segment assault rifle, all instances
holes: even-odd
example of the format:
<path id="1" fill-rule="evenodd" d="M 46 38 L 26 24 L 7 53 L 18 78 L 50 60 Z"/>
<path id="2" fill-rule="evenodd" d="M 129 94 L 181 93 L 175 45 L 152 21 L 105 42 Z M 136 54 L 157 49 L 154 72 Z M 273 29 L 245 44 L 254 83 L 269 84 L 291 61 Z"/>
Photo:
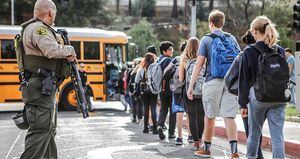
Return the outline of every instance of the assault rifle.
<path id="1" fill-rule="evenodd" d="M 83 118 L 85 118 L 89 117 L 89 114 L 87 108 L 87 104 L 85 96 L 85 93 L 83 88 L 82 83 L 78 70 L 77 65 L 77 61 L 75 60 L 70 62 L 69 63 L 71 67 L 71 78 L 77 98 L 77 102 L 81 109 L 82 110 Z M 58 29 L 57 32 L 62 35 L 63 40 L 66 45 L 70 45 L 70 42 L 68 38 L 68 34 L 66 30 L 64 29 Z"/>

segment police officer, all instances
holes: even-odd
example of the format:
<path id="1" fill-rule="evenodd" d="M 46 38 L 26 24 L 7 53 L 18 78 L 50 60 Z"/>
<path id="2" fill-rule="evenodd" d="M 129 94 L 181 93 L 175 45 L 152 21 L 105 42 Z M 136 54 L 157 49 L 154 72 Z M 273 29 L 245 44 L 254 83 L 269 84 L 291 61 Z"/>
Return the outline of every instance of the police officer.
<path id="1" fill-rule="evenodd" d="M 22 97 L 25 104 L 27 118 L 29 123 L 29 128 L 25 140 L 25 149 L 21 156 L 21 159 L 43 159 L 41 158 L 53 159 L 57 158 L 57 149 L 54 138 L 56 131 L 56 119 L 55 96 L 58 86 L 59 80 L 62 76 L 62 69 L 64 69 L 61 64 L 66 59 L 73 62 L 76 58 L 76 54 L 72 46 L 64 46 L 60 41 L 60 36 L 49 26 L 53 25 L 56 15 L 56 5 L 50 0 L 37 0 L 34 7 L 34 18 L 31 20 L 21 25 L 24 28 L 22 36 L 24 51 L 25 52 L 23 60 L 25 70 L 29 76 L 27 76 L 28 85 L 22 87 Z M 44 87 L 43 80 L 50 79 L 50 89 L 43 93 Z"/>
<path id="2" fill-rule="evenodd" d="M 80 77 L 82 82 L 82 85 L 84 89 L 86 99 L 88 107 L 88 111 L 90 112 L 94 112 L 94 108 L 93 110 L 90 99 L 89 87 L 88 89 L 87 85 L 87 73 L 84 69 L 85 66 L 84 63 L 80 63 L 79 72 Z M 80 108 L 78 105 L 77 110 L 77 112 L 80 112 Z"/>

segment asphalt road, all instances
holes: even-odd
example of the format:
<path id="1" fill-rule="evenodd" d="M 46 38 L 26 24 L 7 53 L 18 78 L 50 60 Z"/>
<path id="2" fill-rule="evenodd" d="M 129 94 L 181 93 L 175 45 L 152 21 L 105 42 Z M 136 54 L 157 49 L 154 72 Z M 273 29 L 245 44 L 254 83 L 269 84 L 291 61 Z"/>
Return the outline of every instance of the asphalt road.
<path id="1" fill-rule="evenodd" d="M 180 146 L 175 146 L 175 140 L 167 140 L 161 141 L 158 136 L 151 133 L 147 134 L 142 133 L 143 126 L 140 124 L 130 123 L 130 116 L 128 112 L 124 112 L 121 105 L 118 107 L 98 110 L 87 119 L 82 119 L 81 114 L 74 112 L 58 112 L 58 124 L 56 140 L 58 151 L 59 159 L 82 159 L 80 158 L 96 159 L 176 159 L 182 158 L 186 159 L 201 158 L 194 155 L 191 145 L 186 142 L 186 136 L 184 141 L 184 145 Z M 10 159 L 19 158 L 24 148 L 24 142 L 26 131 L 21 131 L 15 126 L 10 118 L 10 117 L 16 113 L 0 113 L 0 159 Z M 212 152 L 214 158 L 227 158 L 229 154 L 228 153 L 228 149 L 222 147 L 228 146 L 227 142 L 222 142 L 222 139 L 217 139 L 215 143 L 219 145 L 213 145 Z"/>

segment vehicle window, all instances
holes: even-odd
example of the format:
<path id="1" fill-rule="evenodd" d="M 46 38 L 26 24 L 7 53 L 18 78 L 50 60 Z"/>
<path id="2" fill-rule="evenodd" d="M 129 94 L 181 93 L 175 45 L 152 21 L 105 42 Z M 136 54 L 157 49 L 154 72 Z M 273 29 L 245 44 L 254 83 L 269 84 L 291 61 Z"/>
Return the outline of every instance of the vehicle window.
<path id="1" fill-rule="evenodd" d="M 106 43 L 105 48 L 106 61 L 112 63 L 116 66 L 117 66 L 121 67 L 122 63 L 122 56 L 123 52 L 122 49 L 122 45 L 118 44 L 107 44 Z"/>
<path id="2" fill-rule="evenodd" d="M 74 48 L 76 53 L 77 59 L 81 59 L 81 57 L 80 54 L 81 56 L 80 52 L 81 48 L 80 50 L 80 41 L 71 41 L 71 44 Z"/>
<path id="3" fill-rule="evenodd" d="M 1 58 L 4 59 L 16 59 L 16 53 L 14 49 L 14 44 L 13 40 L 3 39 L 1 41 Z"/>
<path id="4" fill-rule="evenodd" d="M 84 59 L 91 60 L 99 60 L 100 58 L 99 42 L 84 42 Z"/>

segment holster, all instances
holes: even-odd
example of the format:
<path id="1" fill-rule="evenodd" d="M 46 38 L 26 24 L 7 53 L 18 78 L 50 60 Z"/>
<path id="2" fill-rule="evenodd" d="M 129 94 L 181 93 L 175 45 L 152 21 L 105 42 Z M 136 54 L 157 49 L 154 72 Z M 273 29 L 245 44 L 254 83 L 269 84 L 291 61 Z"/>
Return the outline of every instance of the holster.
<path id="1" fill-rule="evenodd" d="M 52 91 L 56 90 L 57 86 L 57 80 L 55 72 L 53 71 L 42 68 L 38 69 L 38 74 L 41 75 L 42 79 L 42 90 L 41 94 L 44 95 L 51 95 Z"/>

